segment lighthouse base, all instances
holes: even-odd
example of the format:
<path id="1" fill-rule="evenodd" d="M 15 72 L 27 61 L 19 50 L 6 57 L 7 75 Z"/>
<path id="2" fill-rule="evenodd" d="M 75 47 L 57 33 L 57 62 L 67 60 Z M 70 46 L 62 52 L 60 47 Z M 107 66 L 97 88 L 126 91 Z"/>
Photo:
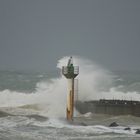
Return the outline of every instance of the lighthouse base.
<path id="1" fill-rule="evenodd" d="M 72 121 L 73 119 L 73 115 L 67 108 L 66 112 L 67 116 L 67 120 Z"/>

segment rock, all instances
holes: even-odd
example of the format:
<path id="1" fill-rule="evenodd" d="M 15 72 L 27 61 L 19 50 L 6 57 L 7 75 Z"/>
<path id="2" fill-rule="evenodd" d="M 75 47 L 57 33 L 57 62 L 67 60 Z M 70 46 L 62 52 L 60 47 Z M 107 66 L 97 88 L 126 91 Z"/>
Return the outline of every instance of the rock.
<path id="1" fill-rule="evenodd" d="M 136 134 L 140 134 L 140 129 L 136 129 L 136 133 L 135 131 Z"/>
<path id="2" fill-rule="evenodd" d="M 115 127 L 120 126 L 115 122 L 114 122 L 110 124 L 109 127 Z"/>
<path id="3" fill-rule="evenodd" d="M 87 124 L 86 124 L 82 122 L 83 123 L 79 123 L 83 126 L 87 126 Z"/>
<path id="4" fill-rule="evenodd" d="M 130 127 L 126 127 L 126 128 L 123 129 L 125 130 L 131 130 L 131 128 Z"/>

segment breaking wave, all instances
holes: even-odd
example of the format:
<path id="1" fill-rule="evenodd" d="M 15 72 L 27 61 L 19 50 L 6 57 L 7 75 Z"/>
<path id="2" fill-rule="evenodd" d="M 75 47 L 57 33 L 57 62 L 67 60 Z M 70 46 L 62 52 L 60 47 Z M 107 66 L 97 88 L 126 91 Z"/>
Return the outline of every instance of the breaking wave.
<path id="1" fill-rule="evenodd" d="M 36 108 L 32 106 L 32 110 L 36 110 L 41 114 L 45 115 L 49 117 L 65 117 L 67 86 L 67 81 L 65 77 L 64 77 L 60 74 L 61 75 L 57 78 L 49 79 L 41 81 L 36 84 L 36 91 L 30 94 L 17 92 L 18 91 L 11 91 L 7 89 L 0 92 L 0 107 L 12 107 L 27 106 L 23 109 L 30 107 L 30 110 L 32 105 L 36 105 Z M 75 56 L 74 59 L 74 65 L 78 65 L 80 68 L 80 73 L 78 77 L 77 77 L 79 85 L 78 90 L 78 99 L 82 101 L 94 100 L 107 98 L 108 99 L 121 99 L 136 100 L 140 100 L 140 94 L 136 91 L 126 92 L 118 90 L 118 87 L 115 87 L 114 81 L 115 83 L 115 77 L 112 73 L 107 70 L 104 69 L 100 66 L 87 59 Z M 61 69 L 61 67 L 67 65 L 68 57 L 64 57 L 58 61 L 57 68 Z"/>

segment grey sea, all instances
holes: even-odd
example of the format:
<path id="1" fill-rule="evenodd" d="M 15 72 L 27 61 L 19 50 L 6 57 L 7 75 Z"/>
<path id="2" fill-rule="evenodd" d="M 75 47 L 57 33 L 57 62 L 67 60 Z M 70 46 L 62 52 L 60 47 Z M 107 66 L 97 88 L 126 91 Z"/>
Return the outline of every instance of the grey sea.
<path id="1" fill-rule="evenodd" d="M 140 140 L 140 134 L 135 134 L 136 129 L 140 129 L 140 118 L 129 115 L 123 116 L 114 116 L 98 114 L 86 113 L 88 114 L 79 114 L 78 111 L 75 111 L 75 116 L 73 122 L 70 123 L 66 121 L 65 116 L 65 109 L 66 103 L 64 94 L 66 93 L 66 88 L 67 84 L 66 79 L 62 78 L 60 74 L 54 73 L 39 73 L 12 71 L 0 71 L 0 140 Z M 108 90 L 104 88 L 97 90 L 99 92 L 103 91 L 109 94 L 111 99 L 113 93 L 115 98 L 121 98 L 125 99 L 125 97 L 131 100 L 140 100 L 139 92 L 140 94 L 140 72 L 130 72 L 122 71 L 120 72 L 114 72 L 113 82 L 111 85 L 111 87 L 107 86 Z M 109 127 L 110 123 L 115 121 L 120 125 L 117 127 Z M 124 130 L 129 126 L 130 130 Z M 79 90 L 79 97 L 80 95 L 80 88 Z M 92 74 L 90 77 L 92 78 Z M 103 83 L 100 84 L 103 85 Z M 117 95 L 120 94 L 120 96 Z"/>

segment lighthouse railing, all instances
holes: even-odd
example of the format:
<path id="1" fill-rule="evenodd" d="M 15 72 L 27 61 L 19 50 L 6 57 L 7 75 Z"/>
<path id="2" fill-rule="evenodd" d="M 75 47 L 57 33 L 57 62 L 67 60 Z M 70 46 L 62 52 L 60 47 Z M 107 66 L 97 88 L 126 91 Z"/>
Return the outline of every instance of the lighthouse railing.
<path id="1" fill-rule="evenodd" d="M 78 75 L 79 73 L 79 66 L 74 66 L 74 70 L 72 71 L 69 70 L 67 66 L 63 66 L 62 69 L 62 74 L 65 74 L 63 75 L 71 73 Z"/>

